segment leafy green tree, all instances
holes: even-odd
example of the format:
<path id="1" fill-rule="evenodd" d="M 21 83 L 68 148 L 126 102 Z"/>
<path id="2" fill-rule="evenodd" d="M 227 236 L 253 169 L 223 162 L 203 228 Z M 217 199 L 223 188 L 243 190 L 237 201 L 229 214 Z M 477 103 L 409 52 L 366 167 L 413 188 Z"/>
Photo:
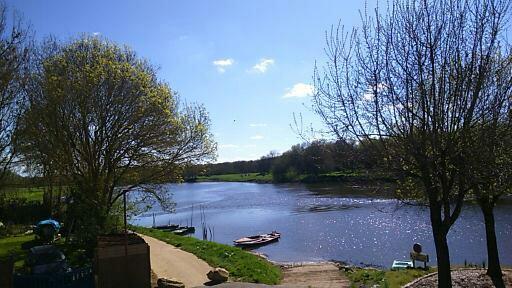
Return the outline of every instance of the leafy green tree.
<path id="1" fill-rule="evenodd" d="M 104 229 L 109 213 L 116 201 L 132 190 L 151 193 L 165 206 L 170 203 L 162 191 L 153 188 L 152 183 L 167 181 L 184 166 L 214 159 L 216 147 L 209 129 L 210 124 L 208 115 L 203 107 L 195 105 L 181 106 L 177 96 L 168 85 L 157 78 L 155 68 L 129 49 L 96 37 L 83 37 L 77 40 L 64 44 L 49 41 L 42 50 L 42 55 L 27 90 L 28 107 L 23 116 L 19 130 L 18 146 L 26 162 L 40 173 L 47 173 L 59 176 L 68 188 L 70 212 L 84 244 L 90 244 L 95 235 Z"/>

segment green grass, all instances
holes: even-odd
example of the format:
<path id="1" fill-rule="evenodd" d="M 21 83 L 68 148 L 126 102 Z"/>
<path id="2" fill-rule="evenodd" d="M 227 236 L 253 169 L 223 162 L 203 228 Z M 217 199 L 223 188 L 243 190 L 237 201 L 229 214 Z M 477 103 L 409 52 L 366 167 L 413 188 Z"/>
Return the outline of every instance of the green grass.
<path id="1" fill-rule="evenodd" d="M 280 268 L 265 260 L 257 256 L 242 250 L 242 249 L 213 242 L 200 240 L 195 238 L 175 235 L 171 233 L 149 228 L 137 227 L 132 226 L 131 229 L 139 233 L 147 235 L 155 238 L 180 248 L 195 255 L 206 262 L 213 267 L 221 267 L 226 269 L 230 273 L 230 277 L 237 281 L 245 282 L 271 284 L 278 284 L 281 279 L 281 272 Z"/>
<path id="2" fill-rule="evenodd" d="M 30 242 L 34 240 L 34 235 L 25 235 L 17 235 L 4 238 L 0 238 L 0 259 L 5 259 L 10 257 L 14 257 L 13 258 L 15 262 L 15 267 L 20 267 L 23 265 L 25 256 L 26 256 L 27 250 L 22 249 L 22 245 L 25 243 Z"/>
<path id="3" fill-rule="evenodd" d="M 0 261 L 12 257 L 15 262 L 15 268 L 19 269 L 23 266 L 29 249 L 35 246 L 44 245 L 36 240 L 34 234 L 26 235 L 20 234 L 18 235 L 12 235 L 4 238 L 0 238 Z M 64 237 L 63 238 L 53 243 L 56 246 L 64 253 L 69 264 L 73 267 L 82 267 L 86 265 L 91 265 L 91 259 L 88 259 L 85 254 L 85 250 L 81 249 L 71 244 L 66 245 Z"/>
<path id="4" fill-rule="evenodd" d="M 436 271 L 431 268 L 429 270 L 413 269 L 400 270 L 394 271 L 388 270 L 386 271 L 374 269 L 363 269 L 357 268 L 352 271 L 345 272 L 346 276 L 351 280 L 351 287 L 375 287 L 398 288 L 414 280 L 415 279 Z"/>
<path id="5" fill-rule="evenodd" d="M 24 198 L 28 200 L 26 201 L 36 201 L 43 202 L 44 187 L 33 187 L 25 188 L 9 187 L 4 189 L 5 190 L 0 193 L 5 193 L 8 199 L 9 198 Z"/>
<path id="6" fill-rule="evenodd" d="M 239 174 L 225 174 L 221 175 L 201 176 L 197 177 L 197 181 L 201 182 L 208 181 L 231 182 L 257 182 L 268 183 L 272 182 L 272 174 L 270 173 L 263 174 L 257 173 L 243 173 Z"/>

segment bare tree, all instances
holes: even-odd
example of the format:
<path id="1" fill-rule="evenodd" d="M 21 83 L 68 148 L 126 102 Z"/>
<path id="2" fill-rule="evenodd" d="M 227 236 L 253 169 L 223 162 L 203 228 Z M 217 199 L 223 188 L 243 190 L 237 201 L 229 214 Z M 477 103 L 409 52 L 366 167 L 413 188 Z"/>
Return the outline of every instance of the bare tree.
<path id="1" fill-rule="evenodd" d="M 12 144 L 14 132 L 16 128 L 17 122 L 24 105 L 23 86 L 27 75 L 26 70 L 28 66 L 30 42 L 28 29 L 24 27 L 19 17 L 13 16 L 12 23 L 8 23 L 7 8 L 3 2 L 0 2 L 0 180 L 5 177 L 6 172 L 10 169 L 16 154 L 16 152 Z"/>
<path id="2" fill-rule="evenodd" d="M 164 204 L 164 195 L 150 188 L 152 183 L 174 179 L 181 166 L 214 159 L 216 147 L 209 129 L 209 117 L 204 108 L 197 105 L 182 105 L 174 92 L 164 83 L 158 80 L 154 68 L 146 61 L 139 58 L 129 48 L 122 48 L 103 39 L 84 37 L 70 43 L 62 45 L 51 41 L 46 46 L 37 69 L 33 74 L 28 91 L 28 108 L 22 119 L 18 144 L 26 162 L 40 171 L 59 177 L 68 187 L 72 207 L 80 227 L 94 233 L 82 233 L 87 236 L 93 236 L 104 228 L 107 219 L 114 203 L 136 187 L 150 192 Z"/>
<path id="3" fill-rule="evenodd" d="M 465 196 L 472 187 L 464 173 L 459 173 L 468 163 L 471 149 L 473 126 L 498 102 L 496 93 L 484 93 L 485 88 L 493 76 L 497 54 L 502 53 L 502 37 L 509 10 L 510 0 L 460 1 L 437 0 L 396 0 L 391 2 L 385 11 L 378 6 L 370 16 L 367 12 L 362 15 L 362 25 L 349 33 L 339 26 L 327 35 L 326 52 L 328 59 L 323 70 L 315 69 L 315 94 L 313 98 L 314 109 L 333 133 L 341 139 L 348 135 L 361 140 L 382 143 L 388 159 L 398 169 L 421 183 L 421 190 L 428 203 L 439 271 L 438 278 L 440 287 L 451 287 L 450 260 L 447 238 L 448 232 L 459 216 Z"/>
<path id="4" fill-rule="evenodd" d="M 512 57 L 512 53 L 508 52 L 506 58 L 499 54 L 494 57 L 493 73 L 483 89 L 483 93 L 490 102 L 488 110 L 478 114 L 479 118 L 473 128 L 469 156 L 471 161 L 461 170 L 472 184 L 472 192 L 482 211 L 484 217 L 488 258 L 488 267 L 487 274 L 492 277 L 496 287 L 504 287 L 495 231 L 494 208 L 501 197 L 512 191 L 510 185 L 512 181 L 512 118 L 510 113 L 512 109 Z"/>

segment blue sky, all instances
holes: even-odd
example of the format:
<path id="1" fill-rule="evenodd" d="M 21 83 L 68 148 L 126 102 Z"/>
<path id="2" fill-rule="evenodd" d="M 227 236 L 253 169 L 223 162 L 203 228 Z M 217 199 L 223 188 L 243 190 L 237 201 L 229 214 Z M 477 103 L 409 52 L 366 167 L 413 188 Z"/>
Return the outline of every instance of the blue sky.
<path id="1" fill-rule="evenodd" d="M 325 31 L 340 20 L 343 25 L 350 27 L 359 23 L 359 10 L 364 8 L 364 1 L 291 0 L 245 1 L 97 1 L 7 0 L 8 8 L 17 10 L 32 27 L 38 39 L 51 35 L 65 41 L 83 34 L 98 34 L 120 44 L 125 44 L 160 68 L 159 78 L 169 83 L 185 101 L 203 103 L 209 112 L 212 123 L 212 131 L 218 144 L 218 162 L 257 159 L 272 150 L 282 152 L 301 141 L 290 127 L 293 122 L 293 113 L 302 113 L 305 123 L 311 123 L 317 127 L 321 126 L 319 119 L 309 111 L 312 76 L 315 60 L 320 64 L 324 62 Z M 373 1 L 368 1 L 368 7 L 373 7 Z"/>

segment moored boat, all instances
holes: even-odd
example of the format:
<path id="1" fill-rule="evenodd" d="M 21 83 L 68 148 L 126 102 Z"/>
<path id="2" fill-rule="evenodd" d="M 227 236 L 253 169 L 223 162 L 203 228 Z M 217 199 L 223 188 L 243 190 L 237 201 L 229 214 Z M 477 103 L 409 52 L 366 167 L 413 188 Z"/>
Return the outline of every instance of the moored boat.
<path id="1" fill-rule="evenodd" d="M 196 232 L 195 231 L 195 227 L 191 226 L 182 226 L 172 231 L 171 232 L 178 235 L 184 235 L 192 233 Z"/>
<path id="2" fill-rule="evenodd" d="M 235 246 L 257 246 L 267 244 L 273 242 L 278 241 L 281 235 L 281 234 L 275 231 L 272 232 L 267 234 L 265 234 L 257 235 L 244 237 L 233 241 Z"/>
<path id="3" fill-rule="evenodd" d="M 161 230 L 165 230 L 172 231 L 178 229 L 180 226 L 176 224 L 171 224 L 167 225 L 164 225 L 152 227 L 155 229 Z"/>

